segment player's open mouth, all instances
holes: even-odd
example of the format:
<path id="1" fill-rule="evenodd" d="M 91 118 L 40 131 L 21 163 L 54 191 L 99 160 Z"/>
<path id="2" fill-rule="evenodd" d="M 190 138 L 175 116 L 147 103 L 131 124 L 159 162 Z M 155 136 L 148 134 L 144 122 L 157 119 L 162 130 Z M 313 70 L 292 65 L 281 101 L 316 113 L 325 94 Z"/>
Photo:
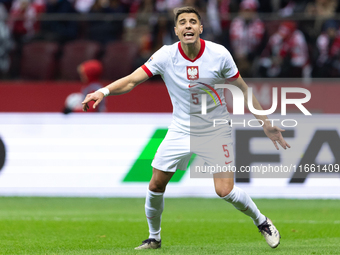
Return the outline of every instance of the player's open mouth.
<path id="1" fill-rule="evenodd" d="M 184 37 L 188 39 L 192 38 L 194 35 L 194 33 L 188 32 L 186 33 L 184 33 Z"/>

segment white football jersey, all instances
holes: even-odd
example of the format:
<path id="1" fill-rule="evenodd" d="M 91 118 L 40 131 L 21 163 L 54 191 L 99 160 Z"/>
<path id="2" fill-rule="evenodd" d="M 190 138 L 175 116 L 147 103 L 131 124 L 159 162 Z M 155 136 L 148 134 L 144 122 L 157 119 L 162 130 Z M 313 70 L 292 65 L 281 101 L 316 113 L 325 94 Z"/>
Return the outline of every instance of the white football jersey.
<path id="1" fill-rule="evenodd" d="M 200 40 L 201 44 L 201 48 L 196 58 L 192 60 L 185 55 L 180 42 L 168 46 L 164 46 L 152 55 L 152 56 L 142 67 L 149 77 L 160 74 L 166 85 L 173 105 L 173 120 L 170 127 L 175 127 L 185 132 L 192 133 L 200 133 L 214 131 L 212 127 L 213 119 L 229 119 L 229 114 L 227 110 L 224 96 L 223 89 L 214 89 L 214 85 L 224 83 L 229 79 L 238 79 L 239 73 L 235 63 L 230 53 L 224 46 L 208 41 Z M 206 94 L 206 110 L 207 114 L 202 114 L 202 94 Z"/>

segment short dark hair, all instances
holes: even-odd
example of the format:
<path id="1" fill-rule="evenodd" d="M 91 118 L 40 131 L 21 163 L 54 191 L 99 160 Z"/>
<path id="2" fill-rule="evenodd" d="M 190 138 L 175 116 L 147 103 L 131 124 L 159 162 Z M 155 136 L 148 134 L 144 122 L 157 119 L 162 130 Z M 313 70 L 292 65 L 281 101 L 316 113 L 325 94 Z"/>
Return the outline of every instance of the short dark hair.
<path id="1" fill-rule="evenodd" d="M 201 17 L 197 10 L 194 7 L 188 6 L 184 7 L 174 9 L 174 22 L 176 26 L 177 22 L 177 21 L 180 14 L 185 13 L 195 13 L 197 16 L 200 22 L 201 22 Z"/>

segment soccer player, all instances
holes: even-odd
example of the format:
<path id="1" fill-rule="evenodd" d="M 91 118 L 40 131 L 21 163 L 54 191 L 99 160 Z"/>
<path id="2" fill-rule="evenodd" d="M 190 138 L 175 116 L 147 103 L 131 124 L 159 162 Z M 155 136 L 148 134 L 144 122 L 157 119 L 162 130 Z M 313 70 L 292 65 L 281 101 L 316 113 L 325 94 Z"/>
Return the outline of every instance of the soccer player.
<path id="1" fill-rule="evenodd" d="M 191 106 L 198 105 L 200 98 L 193 90 L 200 86 L 206 91 L 209 87 L 215 94 L 215 98 L 223 103 L 217 105 L 207 100 L 207 111 L 210 117 L 216 119 L 229 118 L 223 93 L 223 89 L 215 89 L 208 84 L 198 83 L 200 77 L 211 80 L 212 84 L 221 79 L 225 79 L 242 90 L 246 102 L 248 87 L 241 77 L 235 64 L 228 50 L 220 45 L 200 39 L 200 34 L 204 31 L 199 13 L 193 7 L 183 7 L 175 10 L 175 32 L 180 41 L 170 46 L 164 46 L 159 50 L 142 66 L 126 77 L 122 78 L 95 92 L 87 95 L 83 103 L 83 111 L 89 110 L 88 102 L 95 101 L 94 108 L 108 95 L 117 95 L 129 92 L 136 86 L 154 75 L 161 75 L 168 89 L 173 106 L 173 119 L 167 134 L 159 148 L 152 163 L 153 173 L 146 196 L 145 211 L 149 228 L 149 237 L 134 249 L 156 249 L 161 247 L 161 216 L 164 205 L 163 195 L 167 184 L 177 169 L 185 170 L 192 154 L 194 153 L 203 158 L 207 165 L 218 163 L 230 165 L 234 163 L 230 126 L 224 124 L 216 131 L 209 131 L 211 125 L 207 125 L 206 119 L 202 118 Z M 249 216 L 265 238 L 270 247 L 275 248 L 280 244 L 280 234 L 271 221 L 261 213 L 248 194 L 234 185 L 233 171 L 213 174 L 216 193 L 223 199 L 231 204 L 238 210 Z M 263 115 L 253 115 L 264 123 L 263 128 L 265 133 L 272 141 L 275 147 L 279 149 L 277 143 L 285 149 L 289 146 L 283 138 L 281 132 L 283 130 L 266 121 L 267 117 Z M 190 146 L 192 140 L 205 145 L 205 141 L 211 141 L 206 150 L 204 146 Z M 254 96 L 252 96 L 254 109 L 263 110 Z M 192 125 L 191 120 L 198 121 L 200 125 Z M 216 144 L 216 149 L 210 149 Z M 207 136 L 206 132 L 212 132 Z"/>

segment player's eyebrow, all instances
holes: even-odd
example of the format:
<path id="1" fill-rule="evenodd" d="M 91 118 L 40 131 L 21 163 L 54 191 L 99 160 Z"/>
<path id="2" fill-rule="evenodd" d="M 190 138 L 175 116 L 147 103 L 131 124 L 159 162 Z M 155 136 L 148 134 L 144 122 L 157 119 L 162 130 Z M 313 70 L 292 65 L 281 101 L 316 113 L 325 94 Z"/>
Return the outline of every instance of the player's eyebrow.
<path id="1" fill-rule="evenodd" d="M 193 18 L 190 18 L 189 21 L 191 22 L 192 21 L 196 21 L 197 23 L 197 19 Z M 187 21 L 185 20 L 187 19 L 183 18 L 178 21 L 179 23 L 183 21 Z"/>

